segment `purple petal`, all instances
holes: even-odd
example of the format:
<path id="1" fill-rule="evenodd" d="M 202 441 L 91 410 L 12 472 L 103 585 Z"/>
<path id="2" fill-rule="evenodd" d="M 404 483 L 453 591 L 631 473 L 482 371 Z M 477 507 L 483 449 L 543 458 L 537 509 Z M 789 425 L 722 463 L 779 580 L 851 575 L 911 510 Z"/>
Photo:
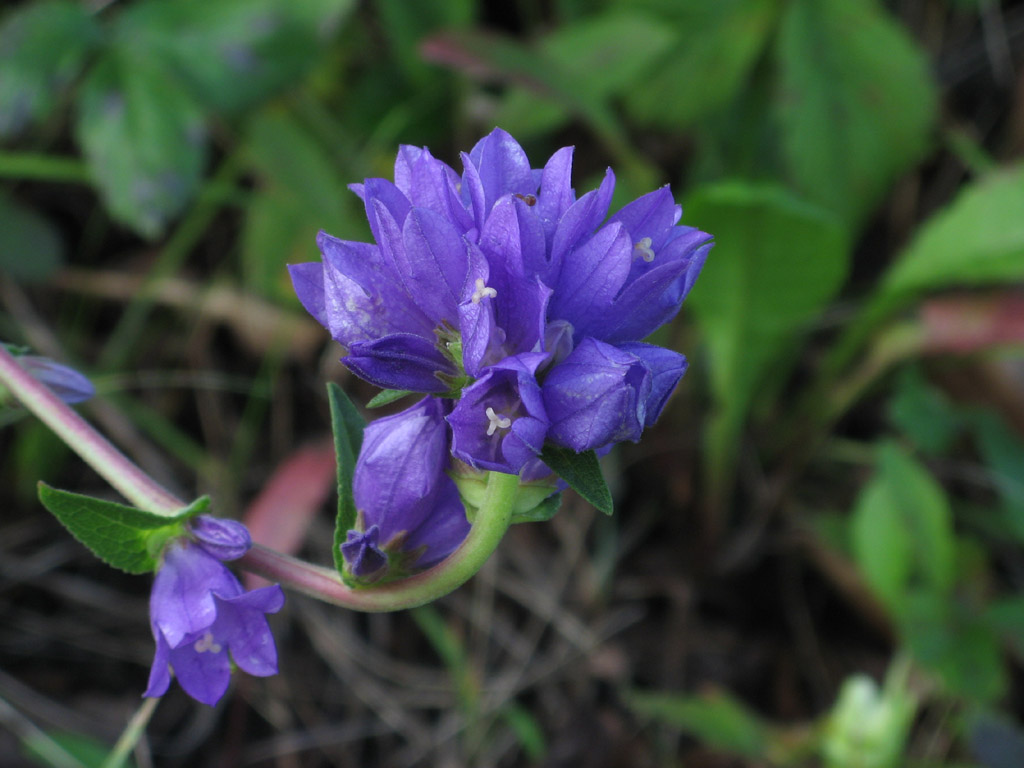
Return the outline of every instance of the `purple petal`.
<path id="1" fill-rule="evenodd" d="M 208 515 L 201 515 L 190 521 L 189 527 L 199 546 L 220 561 L 230 561 L 242 557 L 253 545 L 248 529 L 241 523 L 233 520 L 213 517 Z"/>
<path id="2" fill-rule="evenodd" d="M 212 637 L 192 635 L 181 647 L 172 649 L 169 654 L 170 660 L 180 685 L 189 696 L 209 706 L 215 706 L 227 690 L 230 680 L 230 664 L 225 646 L 218 643 L 219 651 L 210 650 L 200 651 L 196 650 L 196 643 L 207 641 L 217 643 Z"/>
<path id="3" fill-rule="evenodd" d="M 621 222 L 628 231 L 631 241 L 635 243 L 646 237 L 652 239 L 652 247 L 656 249 L 660 248 L 671 227 L 678 222 L 682 214 L 682 208 L 675 203 L 668 184 L 658 189 L 640 197 L 623 207 L 609 219 L 609 223 Z"/>
<path id="4" fill-rule="evenodd" d="M 687 362 L 684 356 L 672 350 L 657 346 L 638 342 L 619 344 L 619 349 L 638 357 L 652 373 L 651 391 L 646 403 L 645 427 L 651 426 L 659 417 L 668 399 L 687 369 Z"/>
<path id="5" fill-rule="evenodd" d="M 236 664 L 247 673 L 257 676 L 269 676 L 277 673 L 277 656 L 275 642 L 264 614 L 276 612 L 282 607 L 284 600 L 283 592 L 278 585 L 266 587 L 232 598 L 222 600 L 218 598 L 219 617 L 212 630 L 212 634 L 222 644 L 227 646 Z"/>
<path id="6" fill-rule="evenodd" d="M 631 267 L 633 246 L 624 227 L 617 223 L 603 228 L 592 238 L 569 253 L 566 257 L 552 299 L 549 313 L 550 317 L 570 321 L 576 330 L 576 338 L 589 334 L 588 328 L 594 321 L 605 322 L 611 305 L 625 283 Z"/>
<path id="7" fill-rule="evenodd" d="M 582 452 L 623 440 L 639 441 L 646 417 L 646 404 L 651 392 L 651 373 L 640 359 L 603 342 L 588 337 L 583 339 L 568 357 L 548 373 L 543 386 L 544 405 L 551 422 L 548 438 L 554 443 Z"/>
<path id="8" fill-rule="evenodd" d="M 463 205 L 457 191 L 459 177 L 451 167 L 433 157 L 428 149 L 403 144 L 399 149 L 395 165 L 395 184 L 414 206 L 428 208 L 450 221 L 462 235 L 475 225 L 473 218 Z"/>
<path id="9" fill-rule="evenodd" d="M 553 154 L 543 169 L 536 208 L 537 213 L 544 232 L 547 244 L 550 245 L 558 222 L 575 201 L 575 194 L 571 184 L 572 159 L 574 150 L 572 146 L 562 148 Z"/>
<path id="10" fill-rule="evenodd" d="M 375 340 L 350 344 L 348 354 L 341 361 L 360 377 L 382 388 L 438 393 L 446 392 L 449 387 L 436 374 L 452 376 L 457 374 L 456 370 L 435 345 L 423 337 L 410 334 L 395 334 Z"/>
<path id="11" fill-rule="evenodd" d="M 425 208 L 412 208 L 405 222 L 403 233 L 404 252 L 400 261 L 404 283 L 419 308 L 438 325 L 444 320 L 455 321 L 457 308 L 466 280 L 469 264 L 466 244 L 461 235 L 450 222 L 437 213 Z"/>
<path id="12" fill-rule="evenodd" d="M 469 531 L 470 525 L 466 517 L 465 509 L 455 484 L 446 474 L 441 480 L 435 496 L 434 507 L 429 518 L 412 532 L 404 544 L 406 550 L 413 551 L 423 547 L 423 553 L 414 563 L 416 568 L 425 569 L 431 567 L 447 557 L 462 543 Z"/>
<path id="13" fill-rule="evenodd" d="M 227 596 L 241 594 L 242 588 L 238 581 L 220 561 L 202 549 L 189 543 L 177 541 L 166 548 L 163 564 L 156 574 L 150 601 L 150 615 L 155 634 L 159 629 L 172 649 L 177 648 L 185 637 L 208 628 L 217 616 L 211 590 Z"/>
<path id="14" fill-rule="evenodd" d="M 550 263 L 550 270 L 556 278 L 560 268 L 563 257 L 583 240 L 588 239 L 605 218 L 613 194 L 615 179 L 612 171 L 609 167 L 599 188 L 586 193 L 568 208 L 558 222 L 552 240 Z"/>
<path id="15" fill-rule="evenodd" d="M 323 264 L 318 262 L 313 262 L 293 265 L 287 265 L 295 292 L 302 306 L 323 326 L 329 329 L 329 321 L 325 307 L 324 276 Z"/>
<path id="16" fill-rule="evenodd" d="M 530 164 L 527 155 L 512 136 L 499 128 L 495 128 L 490 134 L 479 141 L 470 152 L 469 157 L 479 174 L 480 181 L 484 194 L 484 204 L 483 211 L 485 216 L 497 200 L 505 194 L 516 193 L 525 195 L 533 193 L 536 189 Z"/>
<path id="17" fill-rule="evenodd" d="M 161 632 L 155 631 L 156 649 L 148 681 L 147 688 L 143 695 L 145 697 L 159 697 L 165 694 L 169 687 L 171 678 L 170 673 L 170 649 Z"/>

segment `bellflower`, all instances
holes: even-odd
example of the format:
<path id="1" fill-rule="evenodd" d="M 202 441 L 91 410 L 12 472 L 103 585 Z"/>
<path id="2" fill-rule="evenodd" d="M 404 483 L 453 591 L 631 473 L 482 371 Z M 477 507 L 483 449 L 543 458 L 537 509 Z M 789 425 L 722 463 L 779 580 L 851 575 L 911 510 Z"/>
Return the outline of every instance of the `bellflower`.
<path id="1" fill-rule="evenodd" d="M 26 348 L 5 344 L 5 348 L 14 355 L 16 362 L 33 377 L 47 386 L 55 395 L 68 404 L 75 404 L 86 401 L 95 395 L 95 389 L 90 381 L 80 372 L 46 357 L 28 354 Z M 0 405 L 5 399 L 6 390 L 0 387 Z"/>
<path id="2" fill-rule="evenodd" d="M 455 484 L 447 473 L 450 465 L 448 425 L 445 419 L 449 407 L 445 400 L 428 397 L 412 407 L 392 416 L 376 420 L 366 427 L 353 478 L 353 493 L 358 512 L 357 527 L 347 533 L 348 540 L 340 546 L 350 574 L 358 581 L 367 583 L 428 568 L 446 557 L 462 542 L 470 528 Z"/>
<path id="3" fill-rule="evenodd" d="M 497 128 L 463 156 L 461 175 L 422 148 L 402 146 L 395 161 L 394 181 L 376 178 L 351 187 L 362 199 L 375 243 L 348 242 L 323 233 L 317 237 L 323 261 L 290 266 L 296 293 L 307 310 L 347 349 L 342 361 L 359 376 L 381 387 L 422 392 L 457 401 L 447 412 L 454 456 L 472 467 L 522 475 L 526 479 L 546 472 L 537 456 L 546 442 L 581 451 L 605 449 L 622 440 L 636 440 L 654 422 L 687 366 L 682 355 L 640 341 L 675 316 L 700 271 L 711 245 L 709 234 L 680 224 L 681 211 L 667 186 L 640 197 L 608 217 L 615 179 L 609 168 L 598 188 L 577 197 L 571 185 L 572 147 L 561 148 L 539 169 L 534 168 L 517 141 Z"/>
<path id="4" fill-rule="evenodd" d="M 164 551 L 162 564 L 155 577 L 150 603 L 151 628 L 157 644 L 145 697 L 162 696 L 169 687 L 171 667 L 185 692 L 200 701 L 213 707 L 228 689 L 231 667 L 228 652 L 238 667 L 255 676 L 269 676 L 277 673 L 276 647 L 264 614 L 280 611 L 285 597 L 280 587 L 275 585 L 247 592 L 222 562 L 240 558 L 251 546 L 250 535 L 243 525 L 234 521 L 201 516 L 189 523 L 189 536 L 170 542 Z"/>

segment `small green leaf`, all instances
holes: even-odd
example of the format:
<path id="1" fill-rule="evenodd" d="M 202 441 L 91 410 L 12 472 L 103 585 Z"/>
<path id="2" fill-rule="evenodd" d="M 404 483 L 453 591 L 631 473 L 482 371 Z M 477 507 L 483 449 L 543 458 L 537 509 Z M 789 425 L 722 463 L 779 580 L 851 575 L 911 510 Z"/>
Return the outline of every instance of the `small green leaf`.
<path id="1" fill-rule="evenodd" d="M 97 22 L 84 4 L 67 0 L 53 0 L 25 5 L 5 17 L 0 32 L 0 136 L 13 135 L 29 124 L 43 119 L 54 106 L 62 89 L 78 76 L 87 56 L 100 42 L 101 32 Z"/>
<path id="2" fill-rule="evenodd" d="M 851 522 L 855 556 L 869 583 L 890 608 L 896 611 L 903 610 L 911 590 L 947 597 L 955 575 L 955 544 L 950 507 L 943 489 L 924 468 L 894 444 L 884 443 L 879 450 L 877 473 L 858 499 Z"/>
<path id="3" fill-rule="evenodd" d="M 717 408 L 707 434 L 707 465 L 712 476 L 710 492 L 722 496 L 731 485 L 738 437 L 756 394 L 765 390 L 769 373 L 778 381 L 788 369 L 792 349 L 842 283 L 847 273 L 848 237 L 836 218 L 826 211 L 798 200 L 780 188 L 739 182 L 727 182 L 699 189 L 686 203 L 687 223 L 716 234 L 715 249 L 687 303 L 707 343 L 711 382 Z"/>
<path id="4" fill-rule="evenodd" d="M 155 542 L 161 544 L 169 537 L 181 533 L 185 521 L 209 508 L 209 497 L 202 497 L 172 516 L 164 516 L 112 502 L 56 489 L 43 483 L 38 484 L 39 499 L 46 509 L 51 512 L 72 535 L 108 565 L 133 574 L 152 572 L 157 566 Z"/>
<path id="5" fill-rule="evenodd" d="M 627 695 L 627 703 L 634 712 L 685 731 L 710 746 L 720 750 L 757 759 L 763 759 L 769 747 L 769 729 L 761 719 L 744 705 L 724 692 L 716 691 L 696 696 L 668 693 L 635 691 Z"/>
<path id="6" fill-rule="evenodd" d="M 531 522 L 544 522 L 550 520 L 557 512 L 561 504 L 561 493 L 555 493 L 545 499 L 535 506 L 528 510 L 521 512 L 517 511 L 513 513 L 512 520 L 512 524 Z"/>
<path id="7" fill-rule="evenodd" d="M 402 390 L 383 390 L 372 398 L 365 406 L 369 409 L 375 409 L 389 404 L 414 393 L 412 391 Z"/>
<path id="8" fill-rule="evenodd" d="M 38 282 L 46 279 L 59 268 L 64 260 L 64 246 L 59 234 L 53 224 L 34 210 L 19 204 L 5 196 L 0 196 L 0 272 L 16 280 Z"/>
<path id="9" fill-rule="evenodd" d="M 930 218 L 888 273 L 881 289 L 881 296 L 909 298 L 924 292 L 948 288 L 1003 283 L 1018 283 L 1024 271 L 1024 164 L 1017 165 L 991 174 L 965 187 L 950 206 Z"/>
<path id="10" fill-rule="evenodd" d="M 337 466 L 338 508 L 334 538 L 333 557 L 337 570 L 344 576 L 344 561 L 340 547 L 347 539 L 347 532 L 355 526 L 357 514 L 353 493 L 353 481 L 355 464 L 361 447 L 365 422 L 362 418 L 349 398 L 337 384 L 328 382 L 328 390 Z"/>
<path id="11" fill-rule="evenodd" d="M 924 53 L 875 0 L 795 0 L 786 4 L 776 44 L 780 79 L 777 107 L 785 158 L 792 181 L 807 198 L 834 211 L 851 225 L 861 221 L 886 191 L 893 180 L 928 151 L 930 133 L 936 117 L 937 93 Z"/>
<path id="12" fill-rule="evenodd" d="M 613 501 L 602 472 L 597 455 L 593 450 L 582 453 L 548 443 L 544 447 L 540 455 L 542 461 L 582 497 L 604 514 L 611 515 L 613 511 Z"/>
<path id="13" fill-rule="evenodd" d="M 81 89 L 76 129 L 77 138 L 84 152 L 92 178 L 99 188 L 111 214 L 144 236 L 155 237 L 162 233 L 169 219 L 180 212 L 198 189 L 206 153 L 205 130 L 199 108 L 153 59 L 115 51 L 106 55 L 90 72 Z"/>

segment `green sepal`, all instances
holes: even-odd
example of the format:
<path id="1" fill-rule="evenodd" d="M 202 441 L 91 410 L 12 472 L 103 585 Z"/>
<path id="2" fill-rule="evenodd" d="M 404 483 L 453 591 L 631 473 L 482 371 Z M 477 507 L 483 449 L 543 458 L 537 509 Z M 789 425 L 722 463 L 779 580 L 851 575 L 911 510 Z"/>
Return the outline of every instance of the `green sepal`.
<path id="1" fill-rule="evenodd" d="M 334 536 L 333 557 L 336 568 L 343 579 L 347 578 L 340 546 L 347 540 L 347 532 L 356 526 L 357 512 L 353 494 L 353 481 L 355 464 L 362 442 L 365 422 L 350 399 L 336 383 L 329 382 L 327 386 L 337 466 L 338 509 Z"/>
<path id="2" fill-rule="evenodd" d="M 207 510 L 210 505 L 210 498 L 205 495 L 171 516 L 159 515 L 137 508 L 57 489 L 40 482 L 38 488 L 40 501 L 76 539 L 93 552 L 100 560 L 113 567 L 132 574 L 143 574 L 156 570 L 164 544 L 171 538 L 184 535 L 184 525 L 187 520 Z"/>
<path id="3" fill-rule="evenodd" d="M 613 501 L 600 467 L 598 457 L 594 451 L 578 453 L 570 449 L 548 443 L 543 448 L 540 455 L 542 461 L 582 497 L 607 516 L 613 513 Z"/>
<path id="4" fill-rule="evenodd" d="M 545 522 L 551 519 L 557 512 L 560 507 L 563 495 L 559 492 L 551 495 L 529 510 L 521 512 L 517 511 L 513 513 L 511 523 L 514 524 L 532 522 Z"/>
<path id="5" fill-rule="evenodd" d="M 371 409 L 382 407 L 405 397 L 413 393 L 413 391 L 392 389 L 384 389 L 376 395 L 366 404 L 366 408 Z"/>

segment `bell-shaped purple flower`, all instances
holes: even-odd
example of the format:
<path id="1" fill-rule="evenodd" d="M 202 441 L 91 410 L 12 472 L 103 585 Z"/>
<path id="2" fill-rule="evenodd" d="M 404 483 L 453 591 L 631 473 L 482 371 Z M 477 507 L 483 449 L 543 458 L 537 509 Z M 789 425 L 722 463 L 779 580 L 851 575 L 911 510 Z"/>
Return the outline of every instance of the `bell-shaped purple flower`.
<path id="1" fill-rule="evenodd" d="M 450 461 L 446 401 L 429 397 L 400 413 L 374 421 L 366 427 L 354 474 L 353 492 L 358 514 L 358 528 L 348 532 L 348 540 L 342 546 L 342 552 L 352 576 L 366 582 L 430 567 L 446 557 L 462 542 L 469 530 L 469 524 L 455 484 L 447 474 Z"/>
<path id="2" fill-rule="evenodd" d="M 162 564 L 155 577 L 150 602 L 150 623 L 157 647 L 145 696 L 162 696 L 169 687 L 172 667 L 185 693 L 213 707 L 226 691 L 230 680 L 231 658 L 239 668 L 255 676 L 269 676 L 277 673 L 276 648 L 265 614 L 277 612 L 283 606 L 284 596 L 279 586 L 274 585 L 247 592 L 221 561 L 240 557 L 251 544 L 248 532 L 241 524 L 204 516 L 191 525 L 195 541 L 185 538 L 172 541 L 165 550 Z"/>

